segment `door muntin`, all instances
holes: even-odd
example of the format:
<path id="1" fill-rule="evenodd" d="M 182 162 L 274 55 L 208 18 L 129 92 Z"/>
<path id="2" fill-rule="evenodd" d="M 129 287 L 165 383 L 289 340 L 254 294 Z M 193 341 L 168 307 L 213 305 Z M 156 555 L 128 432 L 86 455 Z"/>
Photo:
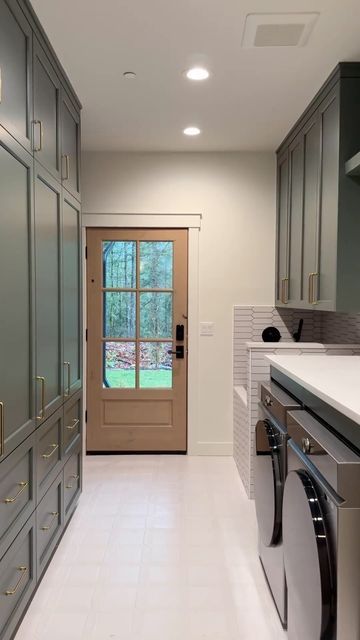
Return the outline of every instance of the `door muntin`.
<path id="1" fill-rule="evenodd" d="M 256 426 L 255 479 L 254 477 L 255 504 L 260 538 L 265 546 L 275 546 L 279 541 L 281 537 L 282 497 L 282 481 L 280 457 L 280 451 L 275 431 L 269 420 L 259 420 Z"/>

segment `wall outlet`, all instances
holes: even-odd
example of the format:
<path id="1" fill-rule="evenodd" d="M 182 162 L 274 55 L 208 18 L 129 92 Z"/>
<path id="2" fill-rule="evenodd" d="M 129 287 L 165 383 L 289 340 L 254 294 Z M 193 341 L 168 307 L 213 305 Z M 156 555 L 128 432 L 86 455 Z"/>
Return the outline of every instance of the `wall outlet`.
<path id="1" fill-rule="evenodd" d="M 214 336 L 215 328 L 215 323 L 213 322 L 201 322 L 200 325 L 200 335 L 203 336 Z"/>

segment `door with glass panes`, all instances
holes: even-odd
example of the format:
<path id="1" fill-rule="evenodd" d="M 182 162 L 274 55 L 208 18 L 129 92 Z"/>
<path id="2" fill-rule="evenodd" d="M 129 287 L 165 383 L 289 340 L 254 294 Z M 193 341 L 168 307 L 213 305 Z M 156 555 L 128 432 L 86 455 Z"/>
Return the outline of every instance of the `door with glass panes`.
<path id="1" fill-rule="evenodd" d="M 179 229 L 162 230 L 126 229 L 87 229 L 87 451 L 180 451 L 187 451 L 187 253 L 188 237 L 187 230 Z"/>

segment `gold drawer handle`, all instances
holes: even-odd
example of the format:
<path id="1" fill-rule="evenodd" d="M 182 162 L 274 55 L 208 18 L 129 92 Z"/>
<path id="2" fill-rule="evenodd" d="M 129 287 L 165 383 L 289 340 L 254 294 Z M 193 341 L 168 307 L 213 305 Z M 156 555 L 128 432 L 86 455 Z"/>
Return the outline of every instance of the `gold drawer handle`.
<path id="1" fill-rule="evenodd" d="M 55 521 L 58 517 L 59 516 L 59 512 L 50 512 L 50 514 L 52 517 L 51 521 L 50 521 L 49 525 L 42 526 L 41 529 L 42 531 L 47 532 L 51 529 Z"/>
<path id="2" fill-rule="evenodd" d="M 14 503 L 17 499 L 19 497 L 29 484 L 28 480 L 27 482 L 23 481 L 19 483 L 18 484 L 18 485 L 20 488 L 17 494 L 14 496 L 10 498 L 5 498 L 4 503 L 6 504 L 10 504 Z"/>
<path id="3" fill-rule="evenodd" d="M 26 566 L 19 566 L 17 570 L 21 572 L 20 578 L 13 589 L 9 589 L 5 591 L 5 595 L 7 596 L 11 596 L 15 595 L 26 574 L 28 570 Z"/>
<path id="4" fill-rule="evenodd" d="M 69 477 L 69 481 L 72 477 L 76 482 L 80 477 L 81 476 L 77 475 L 74 474 Z M 72 489 L 74 486 L 74 485 L 69 483 L 69 484 L 66 485 L 67 490 L 68 489 Z"/>
<path id="5" fill-rule="evenodd" d="M 42 454 L 42 458 L 44 459 L 48 459 L 52 457 L 52 456 L 59 447 L 59 445 L 55 443 L 50 445 L 49 445 L 52 449 L 50 453 L 46 453 Z"/>
<path id="6" fill-rule="evenodd" d="M 66 428 L 67 429 L 71 431 L 75 429 L 79 424 L 80 420 L 78 419 L 73 419 L 73 424 L 71 425 L 67 425 Z"/>

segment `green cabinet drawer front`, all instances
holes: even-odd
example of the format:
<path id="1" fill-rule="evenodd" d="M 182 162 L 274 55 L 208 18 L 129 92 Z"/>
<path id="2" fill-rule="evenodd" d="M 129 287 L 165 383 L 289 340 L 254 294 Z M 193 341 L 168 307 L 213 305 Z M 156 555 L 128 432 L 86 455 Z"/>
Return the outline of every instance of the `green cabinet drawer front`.
<path id="1" fill-rule="evenodd" d="M 82 394 L 79 393 L 64 405 L 64 421 L 63 440 L 64 454 L 66 455 L 74 442 L 81 432 L 82 416 Z"/>
<path id="2" fill-rule="evenodd" d="M 10 639 L 35 586 L 36 576 L 35 551 L 35 516 L 33 515 L 21 531 L 0 563 L 0 637 L 4 640 Z"/>
<path id="3" fill-rule="evenodd" d="M 27 150 L 31 151 L 31 126 L 32 112 L 31 65 L 32 31 L 23 14 L 14 0 L 0 0 L 0 50 L 1 74 L 0 124 L 6 128 Z"/>
<path id="4" fill-rule="evenodd" d="M 46 566 L 48 561 L 61 534 L 63 526 L 63 481 L 61 473 L 50 488 L 38 506 L 36 512 L 37 534 L 37 548 L 38 578 Z"/>
<path id="5" fill-rule="evenodd" d="M 62 463 L 61 461 L 62 455 L 62 441 L 61 443 L 63 422 L 62 415 L 62 409 L 60 409 L 48 420 L 37 429 L 37 472 L 38 494 L 38 501 L 44 495 L 54 478 L 60 471 Z"/>
<path id="6" fill-rule="evenodd" d="M 33 434 L 5 460 L 0 465 L 0 557 L 2 557 L 16 535 L 27 519 L 35 508 L 35 437 Z"/>
<path id="7" fill-rule="evenodd" d="M 80 439 L 75 449 L 64 468 L 64 497 L 65 519 L 67 520 L 70 516 L 76 503 L 81 491 L 81 468 L 82 464 L 81 457 L 81 444 Z"/>

